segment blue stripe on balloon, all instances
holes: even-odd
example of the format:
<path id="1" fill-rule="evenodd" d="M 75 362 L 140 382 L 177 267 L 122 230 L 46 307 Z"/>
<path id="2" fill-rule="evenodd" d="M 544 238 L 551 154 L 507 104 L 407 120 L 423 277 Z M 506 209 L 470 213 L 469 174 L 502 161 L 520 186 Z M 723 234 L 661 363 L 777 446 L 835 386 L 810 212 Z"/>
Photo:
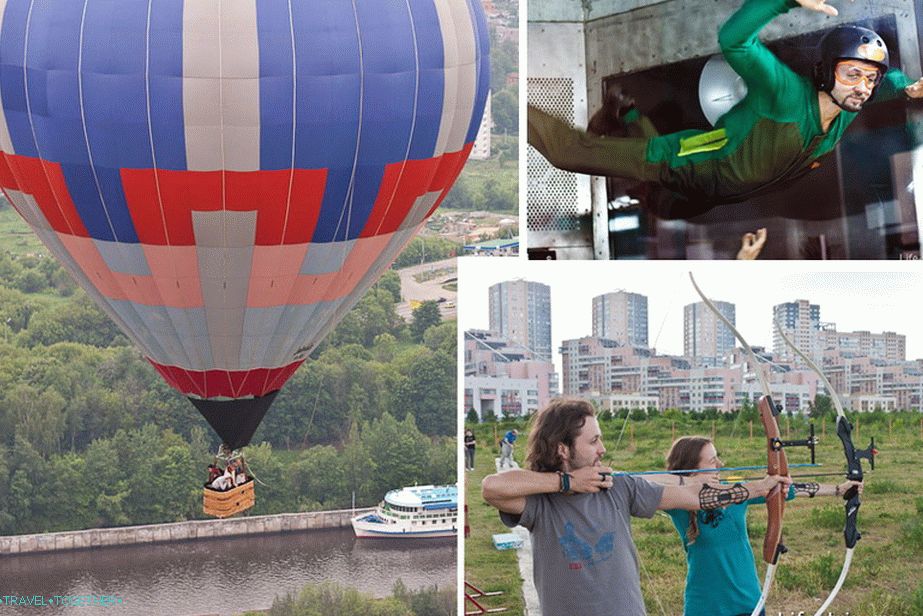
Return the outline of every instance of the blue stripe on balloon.
<path id="1" fill-rule="evenodd" d="M 94 166 L 106 168 L 149 168 L 153 166 L 147 116 L 146 71 L 147 0 L 95 0 L 88 5 L 84 21 L 81 57 L 82 104 L 88 140 Z M 171 104 L 178 105 L 182 101 L 178 100 Z"/>
<path id="2" fill-rule="evenodd" d="M 341 215 L 348 196 L 350 179 L 352 175 L 358 133 L 360 100 L 359 47 L 352 5 L 341 0 L 318 0 L 311 2 L 292 2 L 294 26 L 299 35 L 296 50 L 296 68 L 297 74 L 296 167 L 308 169 L 327 169 L 327 180 L 319 217 L 312 242 L 326 242 L 345 239 L 345 215 L 341 225 Z"/>
<path id="3" fill-rule="evenodd" d="M 140 169 L 153 167 L 147 114 L 146 71 L 147 5 L 146 0 L 98 0 L 88 4 L 83 21 L 81 68 L 82 98 L 77 101 L 81 108 L 86 129 L 86 140 L 74 144 L 74 151 L 83 150 L 83 159 L 65 167 L 65 174 L 79 212 L 92 237 L 97 239 L 130 242 L 138 241 L 122 187 L 120 168 Z M 87 143 L 92 159 L 86 156 Z"/>
<path id="4" fill-rule="evenodd" d="M 148 85 L 150 100 L 150 127 L 153 137 L 156 166 L 161 169 L 186 170 L 185 124 L 183 104 L 183 18 L 184 0 L 159 0 L 150 12 L 149 59 Z"/>
<path id="5" fill-rule="evenodd" d="M 25 65 L 29 67 L 27 85 L 29 94 L 28 109 L 37 144 L 37 154 L 47 161 L 60 164 L 67 188 L 79 216 L 91 237 L 103 240 L 118 241 L 106 216 L 90 163 L 83 123 L 78 75 L 78 65 L 80 50 L 80 27 L 84 5 L 75 2 L 59 3 L 40 2 L 33 5 L 28 36 L 28 51 Z M 132 239 L 136 236 L 129 220 L 124 235 Z M 115 209 L 124 208 L 124 197 L 121 204 L 115 203 Z M 116 215 L 115 220 L 120 223 L 126 218 Z M 93 29 L 89 23 L 84 33 Z M 106 179 L 103 172 L 100 184 Z"/>
<path id="6" fill-rule="evenodd" d="M 442 153 L 435 151 L 443 111 L 445 80 L 444 38 L 441 31 L 438 13 L 432 0 L 410 0 L 413 18 L 419 65 L 419 93 L 417 103 L 417 118 L 409 158 L 413 160 L 427 159 Z"/>
<path id="7" fill-rule="evenodd" d="M 257 5 L 257 24 L 259 47 L 260 83 L 260 168 L 264 170 L 290 169 L 292 165 L 293 98 L 292 93 L 294 79 L 293 72 L 293 57 L 291 24 L 288 0 L 258 0 Z M 316 112 L 304 108 L 305 113 L 313 116 Z"/>
<path id="8" fill-rule="evenodd" d="M 362 49 L 364 82 L 362 129 L 359 152 L 359 168 L 355 178 L 354 191 L 349 217 L 348 239 L 358 237 L 366 223 L 380 189 L 382 176 L 386 165 L 406 160 L 414 123 L 417 81 L 413 31 L 409 12 L 401 10 L 383 12 L 373 3 L 357 3 L 358 18 Z"/>
<path id="9" fill-rule="evenodd" d="M 477 90 L 472 118 L 466 135 L 465 142 L 470 143 L 474 141 L 477 135 L 480 125 L 490 87 L 489 35 L 483 8 L 477 0 L 468 0 L 469 11 L 475 29 L 477 61 Z"/>
<path id="10" fill-rule="evenodd" d="M 35 3 L 31 13 L 27 44 L 28 48 L 26 57 L 28 98 L 28 112 L 32 123 L 38 156 L 53 163 L 86 164 L 87 156 L 79 105 L 79 84 L 77 78 L 80 21 L 83 4 L 73 2 L 55 6 L 50 3 Z"/>
<path id="11" fill-rule="evenodd" d="M 37 156 L 32 133 L 28 117 L 24 84 L 24 75 L 21 64 L 23 58 L 25 41 L 25 28 L 30 0 L 9 0 L 5 8 L 2 31 L 0 31 L 0 89 L 3 93 L 2 102 L 5 117 L 15 152 L 21 155 L 33 157 Z"/>

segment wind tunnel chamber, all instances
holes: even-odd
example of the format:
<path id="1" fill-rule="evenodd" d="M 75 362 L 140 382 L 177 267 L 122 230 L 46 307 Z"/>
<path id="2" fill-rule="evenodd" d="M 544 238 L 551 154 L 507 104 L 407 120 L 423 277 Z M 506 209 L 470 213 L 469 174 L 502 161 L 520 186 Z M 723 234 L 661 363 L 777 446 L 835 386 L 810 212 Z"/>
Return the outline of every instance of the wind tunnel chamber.
<path id="1" fill-rule="evenodd" d="M 860 113 L 834 151 L 820 159 L 820 167 L 784 186 L 741 203 L 718 205 L 703 203 L 672 210 L 669 195 L 659 187 L 616 178 L 590 178 L 553 169 L 535 149 L 528 147 L 528 243 L 530 258 L 611 258 L 734 259 L 744 234 L 766 226 L 769 235 L 760 259 L 894 259 L 919 257 L 919 221 L 923 208 L 923 149 L 914 146 L 923 143 L 923 103 L 893 101 L 870 104 Z M 528 101 L 582 128 L 600 106 L 608 88 L 617 87 L 635 99 L 637 107 L 663 134 L 689 128 L 712 129 L 699 101 L 700 77 L 708 59 L 719 53 L 716 34 L 721 25 L 742 3 L 738 0 L 721 0 L 711 3 L 677 0 L 664 2 L 626 1 L 592 2 L 579 18 L 560 2 L 530 0 Z M 840 16 L 834 20 L 797 8 L 766 26 L 760 36 L 770 49 L 799 74 L 811 75 L 816 43 L 829 28 L 849 22 L 879 31 L 891 51 L 891 64 L 914 78 L 920 76 L 923 10 L 906 0 L 882 7 L 866 1 L 838 5 Z"/>

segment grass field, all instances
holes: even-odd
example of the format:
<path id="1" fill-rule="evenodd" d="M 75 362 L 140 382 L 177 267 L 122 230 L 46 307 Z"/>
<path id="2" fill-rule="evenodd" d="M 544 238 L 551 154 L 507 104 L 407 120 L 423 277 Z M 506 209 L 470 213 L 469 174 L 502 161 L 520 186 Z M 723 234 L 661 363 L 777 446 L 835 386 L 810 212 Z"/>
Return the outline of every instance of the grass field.
<path id="1" fill-rule="evenodd" d="M 0 196 L 0 235 L 3 239 L 3 249 L 17 255 L 23 255 L 33 253 L 42 253 L 47 254 L 47 250 L 38 238 L 12 207 L 8 205 L 5 199 Z"/>
<path id="2" fill-rule="evenodd" d="M 920 414 L 876 415 L 861 415 L 853 442 L 862 449 L 874 435 L 879 453 L 875 471 L 866 471 L 866 484 L 857 521 L 863 539 L 858 543 L 846 582 L 830 609 L 832 615 L 881 616 L 916 616 L 923 613 L 923 425 Z M 844 509 L 840 499 L 799 497 L 787 504 L 783 524 L 784 542 L 790 550 L 781 559 L 767 604 L 767 615 L 813 613 L 833 587 L 840 572 L 845 552 L 843 539 Z M 713 437 L 726 466 L 766 464 L 765 441 L 761 425 L 753 425 L 753 438 L 746 422 L 653 419 L 628 422 L 615 418 L 602 421 L 609 466 L 632 471 L 661 469 L 673 435 L 698 434 Z M 493 453 L 485 445 L 497 442 L 494 431 L 501 437 L 510 426 L 474 425 L 479 447 L 476 471 L 466 473 L 466 494 L 472 531 L 465 548 L 465 579 L 485 590 L 503 590 L 505 595 L 486 600 L 493 606 L 507 606 L 512 614 L 522 614 L 521 581 L 514 551 L 497 552 L 490 543 L 492 534 L 506 531 L 495 511 L 480 497 L 480 480 L 493 470 Z M 661 513 L 650 520 L 634 519 L 633 535 L 642 565 L 641 583 L 649 615 L 682 615 L 686 560 L 672 521 Z M 817 461 L 823 465 L 817 472 L 841 471 L 844 467 L 842 446 L 835 432 L 832 418 L 815 424 L 818 436 Z M 748 526 L 761 580 L 766 568 L 760 555 L 766 526 L 765 507 L 750 508 Z M 807 419 L 781 420 L 783 439 L 801 439 L 807 435 Z M 789 463 L 809 462 L 807 449 L 795 448 L 788 451 Z M 521 434 L 515 456 L 521 465 L 526 434 Z M 819 483 L 840 483 L 843 477 L 819 477 Z"/>

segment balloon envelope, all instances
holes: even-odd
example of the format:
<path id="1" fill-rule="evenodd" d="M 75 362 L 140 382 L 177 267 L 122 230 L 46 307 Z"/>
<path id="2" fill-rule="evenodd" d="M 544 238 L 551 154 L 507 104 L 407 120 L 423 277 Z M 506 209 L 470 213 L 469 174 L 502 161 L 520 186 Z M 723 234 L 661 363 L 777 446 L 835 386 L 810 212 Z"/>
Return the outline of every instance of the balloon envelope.
<path id="1" fill-rule="evenodd" d="M 409 0 L 398 2 L 243 0 L 86 0 L 82 2 L 0 1 L 0 184 L 10 202 L 90 295 L 125 332 L 170 385 L 191 398 L 226 442 L 235 447 L 247 443 L 273 396 L 317 344 L 380 275 L 445 196 L 465 162 L 478 129 L 488 89 L 487 30 L 477 0 Z"/>

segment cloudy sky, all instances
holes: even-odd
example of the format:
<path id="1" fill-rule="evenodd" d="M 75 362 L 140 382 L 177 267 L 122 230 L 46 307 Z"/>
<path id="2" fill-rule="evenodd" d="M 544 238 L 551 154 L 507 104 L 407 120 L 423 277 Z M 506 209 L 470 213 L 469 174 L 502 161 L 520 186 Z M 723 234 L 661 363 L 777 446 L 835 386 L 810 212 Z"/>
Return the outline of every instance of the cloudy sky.
<path id="1" fill-rule="evenodd" d="M 551 286 L 553 348 L 556 364 L 561 364 L 557 349 L 563 340 L 592 334 L 592 297 L 619 289 L 648 296 L 648 343 L 662 354 L 682 354 L 683 306 L 700 300 L 689 280 L 688 271 L 692 271 L 704 293 L 711 299 L 730 302 L 736 304 L 736 325 L 751 345 L 771 347 L 773 305 L 803 298 L 821 306 L 821 322 L 834 322 L 838 331 L 868 330 L 872 332 L 893 331 L 907 336 L 907 359 L 923 358 L 923 321 L 920 308 L 923 303 L 923 275 L 918 262 L 902 262 L 890 265 L 891 272 L 870 271 L 882 265 L 851 262 L 810 264 L 801 262 L 797 269 L 787 262 L 663 262 L 527 261 L 523 259 L 483 258 L 470 257 L 459 259 L 458 321 L 460 330 L 488 328 L 488 288 L 494 283 L 521 278 Z"/>

